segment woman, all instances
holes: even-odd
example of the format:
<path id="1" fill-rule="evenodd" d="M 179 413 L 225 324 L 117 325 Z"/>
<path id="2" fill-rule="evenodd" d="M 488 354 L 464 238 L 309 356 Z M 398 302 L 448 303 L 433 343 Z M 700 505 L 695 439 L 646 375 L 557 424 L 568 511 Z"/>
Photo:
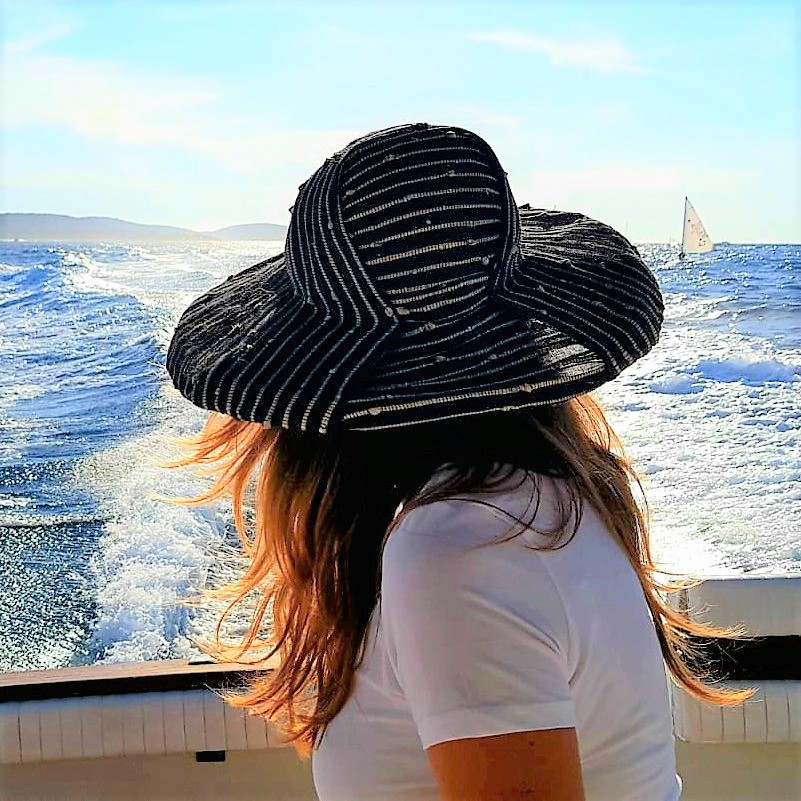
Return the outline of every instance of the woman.
<path id="1" fill-rule="evenodd" d="M 749 695 L 706 686 L 690 665 L 690 634 L 731 634 L 694 623 L 662 601 L 649 549 L 646 519 L 632 491 L 635 475 L 591 392 L 654 347 L 664 311 L 657 283 L 630 243 L 613 229 L 579 214 L 517 208 L 502 168 L 487 142 L 465 129 L 416 124 L 371 133 L 331 157 L 299 190 L 283 254 L 245 270 L 194 302 L 180 320 L 166 362 L 176 386 L 191 402 L 214 412 L 183 464 L 201 464 L 217 473 L 217 483 L 197 503 L 232 494 L 236 524 L 251 564 L 243 577 L 220 592 L 234 606 L 255 593 L 258 602 L 249 632 L 238 646 L 217 641 L 212 650 L 219 659 L 240 659 L 247 653 L 279 653 L 281 665 L 227 700 L 278 722 L 306 756 L 313 749 L 313 775 L 320 801 L 368 799 L 666 801 L 679 797 L 666 670 L 696 697 L 730 705 Z M 259 637 L 269 611 L 271 638 Z M 255 515 L 245 520 L 246 493 Z"/>

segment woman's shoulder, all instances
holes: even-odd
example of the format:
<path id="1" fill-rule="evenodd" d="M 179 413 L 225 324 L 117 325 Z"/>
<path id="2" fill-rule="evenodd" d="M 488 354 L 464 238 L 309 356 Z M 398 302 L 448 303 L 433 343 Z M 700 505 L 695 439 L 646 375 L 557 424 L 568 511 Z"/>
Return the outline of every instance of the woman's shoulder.
<path id="1" fill-rule="evenodd" d="M 477 602 L 489 608 L 513 610 L 514 615 L 528 620 L 546 620 L 550 631 L 567 631 L 562 600 L 550 571 L 543 561 L 544 552 L 529 547 L 525 533 L 520 537 L 506 536 L 521 530 L 516 518 L 525 507 L 530 492 L 523 484 L 516 489 L 495 493 L 471 493 L 439 499 L 413 508 L 404 514 L 390 534 L 383 551 L 381 595 L 392 605 L 406 605 L 410 595 L 428 598 L 429 614 L 461 615 L 459 603 Z M 538 511 L 534 518 L 538 526 L 541 516 Z M 543 501 L 550 489 L 544 489 Z"/>
<path id="2" fill-rule="evenodd" d="M 400 510 L 387 544 L 395 549 L 414 550 L 440 553 L 444 556 L 449 550 L 464 551 L 472 546 L 487 543 L 515 528 L 520 529 L 521 522 L 528 538 L 529 527 L 539 529 L 552 527 L 556 520 L 560 479 L 516 470 L 491 491 L 460 492 Z M 440 469 L 424 487 L 423 492 L 433 489 L 449 475 L 447 469 Z"/>

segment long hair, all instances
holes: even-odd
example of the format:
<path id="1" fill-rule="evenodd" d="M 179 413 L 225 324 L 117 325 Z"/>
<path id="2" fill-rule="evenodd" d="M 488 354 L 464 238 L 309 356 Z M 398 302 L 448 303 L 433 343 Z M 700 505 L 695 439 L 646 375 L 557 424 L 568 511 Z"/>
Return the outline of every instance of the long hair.
<path id="1" fill-rule="evenodd" d="M 723 705 L 740 704 L 755 692 L 712 686 L 697 637 L 745 637 L 742 627 L 722 629 L 693 621 L 685 611 L 672 608 L 660 594 L 697 585 L 703 580 L 686 576 L 674 582 L 660 582 L 655 565 L 649 547 L 648 510 L 641 482 L 597 401 L 587 394 L 560 404 L 472 416 L 393 429 L 320 435 L 264 426 L 212 413 L 200 435 L 183 443 L 187 455 L 167 466 L 196 466 L 215 478 L 209 489 L 198 497 L 178 502 L 196 505 L 231 496 L 235 523 L 248 564 L 242 575 L 219 588 L 205 590 L 200 599 L 222 599 L 228 602 L 218 619 L 213 641 L 198 646 L 219 661 L 278 662 L 274 669 L 254 672 L 244 688 L 223 692 L 226 702 L 273 721 L 301 755 L 306 758 L 351 693 L 355 671 L 363 659 L 366 630 L 380 596 L 382 549 L 393 527 L 413 508 L 461 493 L 486 493 L 487 500 L 518 470 L 535 479 L 543 475 L 561 478 L 560 519 L 545 550 L 563 547 L 576 535 L 583 503 L 590 503 L 622 546 L 641 584 L 667 667 L 674 680 L 695 698 Z M 238 607 L 251 608 L 248 631 L 235 643 L 222 637 L 223 621 Z M 447 480 L 421 492 L 437 469 L 448 464 Z M 531 520 L 512 520 L 511 535 L 521 532 Z"/>

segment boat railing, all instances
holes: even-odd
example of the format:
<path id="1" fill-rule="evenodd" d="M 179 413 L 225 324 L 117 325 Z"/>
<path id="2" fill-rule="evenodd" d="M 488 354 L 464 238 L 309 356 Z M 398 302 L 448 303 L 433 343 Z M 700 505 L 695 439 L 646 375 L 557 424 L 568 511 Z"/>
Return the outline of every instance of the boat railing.
<path id="1" fill-rule="evenodd" d="M 258 717 L 249 715 L 222 702 L 219 690 L 243 684 L 249 671 L 275 668 L 275 661 L 264 665 L 198 664 L 183 659 L 125 664 L 108 664 L 0 674 L 0 764 L 135 755 L 194 753 L 198 761 L 224 760 L 226 751 L 269 748 L 287 745 L 279 730 Z M 745 703 L 726 708 L 696 700 L 670 681 L 670 689 L 675 737 L 690 743 L 801 743 L 801 576 L 764 577 L 710 578 L 697 587 L 669 595 L 671 605 L 688 610 L 694 619 L 726 627 L 743 622 L 750 633 L 760 637 L 751 641 L 713 641 L 706 644 L 706 653 L 717 672 L 726 675 L 725 686 L 756 687 L 757 693 Z"/>
<path id="2" fill-rule="evenodd" d="M 199 663 L 183 659 L 135 663 L 96 665 L 0 674 L 0 764 L 82 758 L 194 752 L 198 761 L 223 761 L 226 751 L 278 747 L 286 744 L 279 731 L 262 718 L 247 714 L 223 702 L 219 690 L 243 685 L 246 674 L 255 670 L 273 669 L 274 661 L 263 666 Z"/>
<path id="3" fill-rule="evenodd" d="M 671 699 L 675 735 L 683 741 L 693 743 L 801 743 L 801 576 L 774 576 L 709 578 L 697 587 L 671 594 L 670 601 L 674 608 L 686 610 L 694 620 L 722 627 L 744 624 L 752 640 L 721 639 L 696 641 L 703 649 L 710 672 L 719 678 L 721 686 L 735 688 L 755 687 L 756 693 L 742 704 L 726 707 L 697 700 L 671 681 Z"/>

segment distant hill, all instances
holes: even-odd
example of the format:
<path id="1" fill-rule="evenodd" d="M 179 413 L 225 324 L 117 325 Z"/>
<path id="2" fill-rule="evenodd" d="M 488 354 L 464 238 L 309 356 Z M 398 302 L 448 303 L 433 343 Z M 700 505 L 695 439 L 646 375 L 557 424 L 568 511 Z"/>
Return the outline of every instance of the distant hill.
<path id="1" fill-rule="evenodd" d="M 223 240 L 245 240 L 258 239 L 265 240 L 286 239 L 287 226 L 269 223 L 257 223 L 253 224 L 244 224 L 225 227 L 202 235 L 205 237 Z"/>
<path id="2" fill-rule="evenodd" d="M 63 215 L 28 213 L 1 213 L 0 218 L 0 239 L 19 239 L 39 241 L 164 241 L 209 240 L 284 240 L 288 229 L 280 224 L 258 223 L 231 226 L 208 232 L 202 232 L 171 226 L 140 224 L 109 217 L 74 217 Z"/>

